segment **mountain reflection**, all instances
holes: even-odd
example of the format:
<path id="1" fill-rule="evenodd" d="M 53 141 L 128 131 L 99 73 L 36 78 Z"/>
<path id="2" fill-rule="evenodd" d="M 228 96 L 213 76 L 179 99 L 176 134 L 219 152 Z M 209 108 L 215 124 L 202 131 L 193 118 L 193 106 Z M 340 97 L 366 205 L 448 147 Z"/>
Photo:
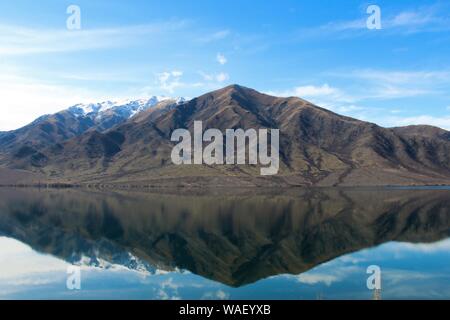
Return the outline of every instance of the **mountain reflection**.
<path id="1" fill-rule="evenodd" d="M 33 249 L 59 257 L 73 263 L 101 264 L 107 262 L 123 265 L 130 268 L 148 271 L 159 269 L 172 270 L 176 268 L 185 269 L 202 276 L 232 286 L 237 287 L 277 274 L 299 274 L 327 261 L 342 255 L 389 241 L 422 242 L 433 242 L 450 236 L 450 191 L 444 190 L 346 189 L 314 189 L 268 190 L 254 196 L 251 191 L 239 190 L 239 196 L 228 190 L 217 190 L 206 194 L 202 191 L 168 191 L 164 193 L 138 192 L 104 192 L 97 190 L 68 189 L 63 190 L 13 189 L 0 188 L 0 235 L 14 238 L 30 245 Z"/>

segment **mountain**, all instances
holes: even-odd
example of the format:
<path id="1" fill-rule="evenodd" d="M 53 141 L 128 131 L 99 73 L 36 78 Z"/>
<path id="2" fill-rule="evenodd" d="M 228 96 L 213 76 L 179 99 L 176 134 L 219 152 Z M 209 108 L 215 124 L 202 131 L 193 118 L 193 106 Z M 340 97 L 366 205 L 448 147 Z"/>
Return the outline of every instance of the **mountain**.
<path id="1" fill-rule="evenodd" d="M 154 96 L 148 99 L 128 100 L 117 102 L 108 101 L 99 103 L 85 104 L 78 104 L 52 115 L 45 115 L 40 117 L 28 125 L 17 130 L 0 133 L 0 163 L 8 163 L 14 162 L 16 167 L 21 167 L 30 164 L 37 167 L 45 156 L 40 151 L 48 147 L 57 148 L 62 142 L 81 135 L 89 130 L 103 132 L 119 124 L 144 111 L 150 113 L 153 108 L 158 114 L 165 110 L 157 105 L 161 104 L 166 107 L 183 102 L 183 98 L 174 99 L 165 97 L 158 97 Z"/>
<path id="2" fill-rule="evenodd" d="M 7 163 L 4 167 L 12 169 L 19 167 L 41 175 L 39 179 L 54 183 L 72 183 L 137 185 L 232 186 L 274 186 L 401 185 L 450 184 L 450 132 L 430 126 L 417 126 L 398 128 L 384 128 L 375 124 L 336 114 L 297 97 L 284 98 L 267 95 L 242 86 L 232 85 L 183 102 L 171 108 L 163 107 L 164 112 L 143 112 L 107 130 L 88 130 L 81 134 L 57 144 L 37 149 L 35 154 L 28 150 L 23 151 L 27 161 Z M 174 144 L 170 140 L 171 133 L 178 128 L 192 129 L 195 120 L 202 120 L 204 129 L 217 128 L 223 132 L 230 128 L 271 128 L 280 130 L 280 169 L 278 175 L 262 177 L 257 165 L 187 165 L 177 166 L 172 164 L 170 156 Z"/>
<path id="3" fill-rule="evenodd" d="M 175 105 L 184 102 L 185 98 L 178 98 L 176 99 L 165 97 L 154 96 L 148 99 L 128 100 L 116 102 L 107 101 L 105 102 L 93 104 L 79 104 L 71 107 L 67 110 L 76 117 L 81 119 L 86 118 L 91 119 L 96 130 L 101 132 L 109 129 L 142 112 L 147 110 L 154 111 L 157 109 L 161 110 L 161 106 Z M 162 104 L 158 107 L 157 107 L 160 103 Z"/>

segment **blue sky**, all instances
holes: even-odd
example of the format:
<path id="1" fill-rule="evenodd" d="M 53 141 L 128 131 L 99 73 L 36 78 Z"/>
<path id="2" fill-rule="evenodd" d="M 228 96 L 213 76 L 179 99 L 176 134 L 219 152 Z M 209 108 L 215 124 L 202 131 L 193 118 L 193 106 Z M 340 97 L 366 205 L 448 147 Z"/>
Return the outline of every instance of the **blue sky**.
<path id="1" fill-rule="evenodd" d="M 0 120 L 0 130 L 14 129 L 31 121 L 42 113 L 52 113 L 79 102 L 91 102 L 158 95 L 193 97 L 235 82 L 261 91 L 284 96 L 296 95 L 339 113 L 388 126 L 415 124 L 431 124 L 450 129 L 450 3 L 446 1 L 311 1 L 234 1 L 182 1 L 44 0 L 40 1 L 22 0 L 10 1 L 0 0 L 0 94 L 3 110 Z M 367 7 L 374 4 L 381 8 L 382 30 L 370 30 L 366 28 Z M 72 3 L 81 8 L 81 30 L 66 30 L 67 8 Z"/>

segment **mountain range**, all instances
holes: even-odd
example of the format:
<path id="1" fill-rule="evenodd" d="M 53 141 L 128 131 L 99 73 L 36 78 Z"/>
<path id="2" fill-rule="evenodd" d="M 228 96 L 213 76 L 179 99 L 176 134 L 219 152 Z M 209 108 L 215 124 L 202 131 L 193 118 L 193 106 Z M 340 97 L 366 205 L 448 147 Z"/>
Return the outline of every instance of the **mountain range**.
<path id="1" fill-rule="evenodd" d="M 0 184 L 29 184 L 46 183 L 145 186 L 366 186 L 450 184 L 450 132 L 439 128 L 425 125 L 389 128 L 337 114 L 297 97 L 275 97 L 238 85 L 231 85 L 187 101 L 183 99 L 155 98 L 119 103 L 108 102 L 88 105 L 77 105 L 55 114 L 43 116 L 26 126 L 17 130 L 0 133 Z M 170 156 L 174 143 L 170 141 L 171 132 L 179 128 L 193 129 L 193 121 L 202 121 L 204 129 L 217 128 L 223 132 L 227 129 L 271 128 L 280 130 L 280 170 L 276 176 L 260 177 L 258 165 L 187 165 L 177 166 L 172 164 Z"/>

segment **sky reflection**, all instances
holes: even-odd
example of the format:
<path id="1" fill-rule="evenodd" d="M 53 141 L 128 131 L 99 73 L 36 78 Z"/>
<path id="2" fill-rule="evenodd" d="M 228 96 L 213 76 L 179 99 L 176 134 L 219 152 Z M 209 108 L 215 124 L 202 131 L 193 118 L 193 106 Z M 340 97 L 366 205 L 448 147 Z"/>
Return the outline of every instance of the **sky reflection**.
<path id="1" fill-rule="evenodd" d="M 29 246 L 11 238 L 0 237 L 0 299 L 7 299 L 318 299 L 370 299 L 373 293 L 366 288 L 366 268 L 370 265 L 379 265 L 382 270 L 382 299 L 450 299 L 450 238 L 431 244 L 417 244 L 392 242 L 339 257 L 298 275 L 283 275 L 273 276 L 238 288 L 234 288 L 193 274 L 187 271 L 164 272 L 158 270 L 153 274 L 130 270 L 122 266 L 114 265 L 106 269 L 95 267 L 83 266 L 81 270 L 81 290 L 70 291 L 66 288 L 67 270 L 68 263 L 52 256 L 36 252 Z"/>

